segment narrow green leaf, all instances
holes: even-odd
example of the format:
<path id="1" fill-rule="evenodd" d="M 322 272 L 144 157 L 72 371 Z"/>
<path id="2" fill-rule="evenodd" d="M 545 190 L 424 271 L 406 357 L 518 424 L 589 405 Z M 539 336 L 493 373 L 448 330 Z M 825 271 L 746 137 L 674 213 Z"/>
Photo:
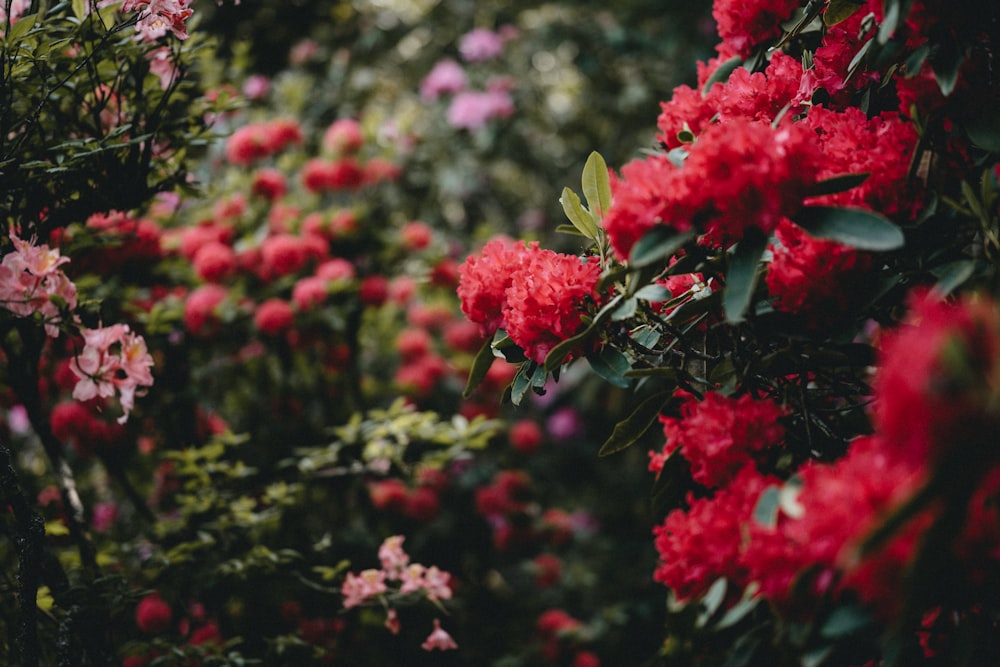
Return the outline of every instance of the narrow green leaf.
<path id="1" fill-rule="evenodd" d="M 817 206 L 802 207 L 793 221 L 814 237 L 833 240 L 862 250 L 877 251 L 887 251 L 901 248 L 904 244 L 905 238 L 901 229 L 884 217 L 874 212 L 861 209 Z"/>
<path id="2" fill-rule="evenodd" d="M 668 391 L 661 391 L 641 401 L 632 413 L 623 420 L 617 423 L 611 435 L 602 445 L 598 453 L 600 457 L 611 455 L 625 449 L 633 444 L 644 435 L 657 420 L 661 411 L 670 401 L 672 394 L 672 389 Z"/>
<path id="3" fill-rule="evenodd" d="M 597 354 L 588 354 L 586 357 L 592 369 L 601 377 L 613 385 L 622 388 L 627 388 L 631 386 L 631 380 L 624 375 L 631 369 L 631 365 L 627 357 L 620 351 L 610 346 L 604 346 Z"/>
<path id="4" fill-rule="evenodd" d="M 874 620 L 870 614 L 860 607 L 852 605 L 837 607 L 830 615 L 820 630 L 820 635 L 825 638 L 834 639 L 845 637 L 856 633 L 865 628 L 873 625 Z"/>
<path id="5" fill-rule="evenodd" d="M 779 507 L 780 507 L 780 487 L 771 485 L 761 495 L 754 508 L 752 515 L 755 522 L 764 527 L 775 527 L 777 523 Z"/>
<path id="6" fill-rule="evenodd" d="M 532 385 L 532 377 L 538 365 L 534 362 L 525 362 L 520 367 L 511 385 L 511 402 L 515 405 L 520 405 L 523 398 Z"/>
<path id="7" fill-rule="evenodd" d="M 9 33 L 6 37 L 6 41 L 13 43 L 17 42 L 27 34 L 35 24 L 38 13 L 20 17 L 11 27 Z"/>
<path id="8" fill-rule="evenodd" d="M 629 264 L 634 267 L 639 268 L 661 261 L 665 262 L 684 245 L 696 236 L 693 230 L 681 233 L 665 225 L 654 227 L 645 233 L 634 245 L 629 256 Z"/>
<path id="9" fill-rule="evenodd" d="M 463 397 L 468 398 L 486 376 L 496 357 L 493 352 L 493 339 L 487 339 L 475 356 L 469 374 L 466 386 L 463 392 Z"/>
<path id="10" fill-rule="evenodd" d="M 588 238 L 582 232 L 573 225 L 565 224 L 561 224 L 556 227 L 557 232 L 569 234 L 583 237 Z"/>
<path id="11" fill-rule="evenodd" d="M 719 577 L 710 587 L 701 600 L 701 609 L 696 623 L 696 627 L 703 627 L 719 608 L 725 599 L 727 587 L 727 583 L 725 578 Z"/>
<path id="12" fill-rule="evenodd" d="M 858 0 L 830 0 L 823 15 L 823 21 L 826 26 L 831 27 L 851 17 L 864 3 Z"/>
<path id="13" fill-rule="evenodd" d="M 88 0 L 72 0 L 72 10 L 76 18 L 81 21 L 86 17 L 86 12 L 87 8 Z"/>
<path id="14" fill-rule="evenodd" d="M 749 228 L 742 240 L 738 243 L 732 256 L 726 277 L 726 284 L 723 294 L 723 307 L 726 319 L 730 323 L 739 323 L 743 320 L 752 300 L 758 277 L 758 265 L 766 249 L 767 237 L 763 232 L 755 228 Z"/>
<path id="15" fill-rule="evenodd" d="M 560 202 L 567 217 L 573 225 L 586 237 L 595 240 L 598 238 L 598 227 L 592 215 L 588 211 L 583 208 L 578 195 L 569 188 L 565 187 L 560 198 Z"/>
<path id="16" fill-rule="evenodd" d="M 974 260 L 959 260 L 942 265 L 931 272 L 939 279 L 932 290 L 942 297 L 949 295 L 953 291 L 964 283 L 975 274 L 976 264 Z"/>
<path id="17" fill-rule="evenodd" d="M 612 321 L 621 321 L 626 320 L 634 316 L 637 310 L 637 300 L 634 296 L 624 300 L 621 304 L 611 315 Z"/>
<path id="18" fill-rule="evenodd" d="M 870 175 L 867 171 L 861 173 L 845 174 L 832 177 L 816 183 L 809 191 L 809 196 L 820 196 L 837 193 L 849 190 L 863 183 Z"/>
<path id="19" fill-rule="evenodd" d="M 706 96 L 715 83 L 725 83 L 735 69 L 743 64 L 742 58 L 738 55 L 732 57 L 721 63 L 706 81 L 701 91 L 702 97 Z"/>
<path id="20" fill-rule="evenodd" d="M 582 189 L 588 205 L 589 211 L 599 219 L 604 217 L 610 209 L 612 196 L 607 164 L 604 159 L 598 152 L 594 151 L 590 155 L 584 167 L 582 178 Z"/>
<path id="21" fill-rule="evenodd" d="M 626 373 L 626 377 L 636 378 L 649 377 L 655 377 L 672 381 L 676 381 L 677 375 L 677 369 L 672 367 L 664 366 L 663 367 L 643 368 L 633 369 Z"/>

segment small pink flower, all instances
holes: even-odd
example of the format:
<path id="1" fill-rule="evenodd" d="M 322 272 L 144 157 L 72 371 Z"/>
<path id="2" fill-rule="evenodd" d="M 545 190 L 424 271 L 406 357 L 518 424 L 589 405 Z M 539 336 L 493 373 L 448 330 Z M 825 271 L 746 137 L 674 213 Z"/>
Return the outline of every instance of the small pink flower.
<path id="1" fill-rule="evenodd" d="M 378 551 L 378 555 L 383 568 L 390 579 L 397 579 L 409 562 L 409 557 L 402 548 L 402 544 L 405 538 L 401 535 L 397 535 L 386 538 Z"/>
<path id="2" fill-rule="evenodd" d="M 434 629 L 421 646 L 425 650 L 430 651 L 436 649 L 442 650 L 457 649 L 457 644 L 453 639 L 440 625 L 439 619 L 434 619 Z"/>
<path id="3" fill-rule="evenodd" d="M 76 400 L 85 401 L 97 397 L 107 398 L 117 394 L 124 413 L 117 421 L 121 424 L 127 420 L 140 387 L 147 387 L 153 385 L 153 377 L 150 371 L 153 361 L 143 338 L 132 332 L 126 324 L 117 324 L 109 327 L 81 330 L 85 343 L 84 350 L 72 360 L 70 367 L 78 379 L 73 391 L 73 396 Z"/>
<path id="4" fill-rule="evenodd" d="M 477 129 L 482 127 L 489 121 L 495 118 L 505 118 L 511 116 L 514 111 L 513 100 L 506 91 L 467 91 L 458 94 L 452 100 L 447 112 L 447 121 L 452 126 L 461 129 Z"/>
<path id="5" fill-rule="evenodd" d="M 420 88 L 421 97 L 427 101 L 437 100 L 444 93 L 455 93 L 465 90 L 467 86 L 466 74 L 460 64 L 453 60 L 447 59 L 438 62 L 421 83 Z"/>
<path id="6" fill-rule="evenodd" d="M 477 28 L 464 35 L 459 43 L 459 51 L 465 61 L 470 62 L 478 62 L 492 59 L 500 55 L 503 51 L 504 41 L 500 34 L 487 29 Z"/>
<path id="7" fill-rule="evenodd" d="M 356 575 L 348 573 L 341 590 L 344 600 L 343 604 L 345 609 L 360 605 L 368 599 L 387 590 L 385 582 L 386 574 L 383 570 L 367 569 Z"/>

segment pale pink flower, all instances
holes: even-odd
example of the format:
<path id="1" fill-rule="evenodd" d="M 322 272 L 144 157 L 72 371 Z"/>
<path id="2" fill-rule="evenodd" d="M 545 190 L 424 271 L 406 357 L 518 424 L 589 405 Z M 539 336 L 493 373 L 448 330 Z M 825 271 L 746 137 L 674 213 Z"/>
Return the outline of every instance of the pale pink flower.
<path id="1" fill-rule="evenodd" d="M 504 40 L 498 33 L 482 28 L 477 28 L 464 35 L 461 39 L 459 46 L 459 51 L 463 59 L 469 62 L 475 62 L 493 59 L 503 52 Z"/>
<path id="2" fill-rule="evenodd" d="M 421 645 L 424 650 L 430 651 L 436 649 L 442 650 L 457 649 L 457 644 L 453 639 L 440 625 L 439 619 L 434 619 L 434 628 L 432 632 Z"/>
<path id="3" fill-rule="evenodd" d="M 385 571 L 389 579 L 398 579 L 408 564 L 410 556 L 403 551 L 402 544 L 405 538 L 401 535 L 397 535 L 386 538 L 380 547 L 378 552 L 378 556 Z"/>
<path id="4" fill-rule="evenodd" d="M 467 86 L 467 81 L 465 73 L 461 65 L 452 59 L 446 59 L 438 62 L 423 80 L 420 86 L 420 93 L 423 100 L 431 101 L 446 93 L 456 93 L 465 90 Z"/>
<path id="5" fill-rule="evenodd" d="M 147 53 L 147 58 L 150 62 L 150 72 L 158 77 L 160 81 L 160 86 L 162 90 L 166 90 L 176 79 L 180 72 L 173 61 L 170 48 L 165 46 L 153 50 Z"/>
<path id="6" fill-rule="evenodd" d="M 75 308 L 77 303 L 76 287 L 59 267 L 71 260 L 60 255 L 59 249 L 51 249 L 45 244 L 36 246 L 33 241 L 24 241 L 11 232 L 10 237 L 15 249 L 6 255 L 0 263 L 0 305 L 20 317 L 30 317 L 37 312 L 43 316 L 46 333 L 52 337 L 58 337 L 59 308 L 60 302 L 70 309 Z"/>
<path id="7" fill-rule="evenodd" d="M 144 339 L 130 330 L 127 324 L 117 324 L 109 327 L 81 330 L 85 343 L 83 351 L 74 357 L 69 367 L 78 379 L 73 391 L 73 397 L 83 402 L 97 397 L 108 398 L 117 394 L 124 414 L 117 421 L 123 424 L 128 418 L 139 390 L 154 384 L 150 369 L 153 365 L 153 360 L 147 349 Z"/>
<path id="8" fill-rule="evenodd" d="M 191 0 L 125 0 L 120 11 L 127 13 L 134 11 L 138 13 L 138 21 L 136 25 L 140 38 L 146 41 L 154 41 L 170 32 L 181 41 L 187 39 L 188 35 L 185 22 L 194 12 L 189 6 Z"/>
<path id="9" fill-rule="evenodd" d="M 374 569 L 367 569 L 356 575 L 348 573 L 341 590 L 344 600 L 343 604 L 345 609 L 360 605 L 368 599 L 385 592 L 387 588 L 385 583 L 386 575 L 385 571 Z"/>
<path id="10" fill-rule="evenodd" d="M 426 568 L 422 564 L 414 563 L 409 565 L 401 571 L 399 577 L 402 582 L 399 591 L 402 594 L 420 591 L 424 589 L 424 573 Z"/>
<path id="11" fill-rule="evenodd" d="M 436 566 L 432 565 L 425 570 L 423 578 L 423 588 L 431 601 L 452 599 L 452 591 L 450 585 L 451 576 L 448 572 L 441 570 Z"/>

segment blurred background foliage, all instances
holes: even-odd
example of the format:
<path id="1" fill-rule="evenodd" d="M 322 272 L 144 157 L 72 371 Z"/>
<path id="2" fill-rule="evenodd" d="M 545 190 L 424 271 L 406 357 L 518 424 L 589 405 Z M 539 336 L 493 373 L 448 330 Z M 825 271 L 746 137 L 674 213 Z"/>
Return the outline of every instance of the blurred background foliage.
<path id="1" fill-rule="evenodd" d="M 694 83 L 696 60 L 710 58 L 715 39 L 710 3 L 604 2 L 475 2 L 459 0 L 360 1 L 348 2 L 263 2 L 241 5 L 204 3 L 202 28 L 218 37 L 220 58 L 229 65 L 219 82 L 239 83 L 255 73 L 274 78 L 271 104 L 320 127 L 339 117 L 357 117 L 378 128 L 381 141 L 409 151 L 405 172 L 409 199 L 421 206 L 411 214 L 427 222 L 447 225 L 477 243 L 497 232 L 548 237 L 549 243 L 565 243 L 565 237 L 553 237 L 552 231 L 564 218 L 557 197 L 563 186 L 573 184 L 591 150 L 598 150 L 612 166 L 622 164 L 644 147 L 653 148 L 658 105 L 678 83 Z M 475 28 L 497 29 L 513 27 L 516 32 L 497 59 L 465 64 L 470 78 L 509 77 L 513 86 L 514 116 L 472 131 L 457 131 L 445 123 L 443 104 L 422 100 L 417 87 L 437 62 L 448 57 L 461 62 L 458 46 L 462 36 Z"/>

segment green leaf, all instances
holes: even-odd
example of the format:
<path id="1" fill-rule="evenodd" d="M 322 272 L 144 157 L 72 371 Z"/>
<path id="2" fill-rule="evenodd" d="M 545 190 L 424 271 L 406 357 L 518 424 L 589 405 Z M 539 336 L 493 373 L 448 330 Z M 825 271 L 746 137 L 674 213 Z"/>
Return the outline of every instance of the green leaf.
<path id="1" fill-rule="evenodd" d="M 770 486 L 762 493 L 755 506 L 752 515 L 755 522 L 765 527 L 772 528 L 777 525 L 778 513 L 780 506 L 781 495 L 779 486 Z"/>
<path id="2" fill-rule="evenodd" d="M 469 374 L 466 386 L 463 392 L 463 397 L 468 398 L 486 376 L 496 357 L 493 352 L 493 339 L 487 339 L 475 356 Z"/>
<path id="3" fill-rule="evenodd" d="M 904 245 L 905 239 L 902 230 L 886 218 L 874 212 L 861 209 L 818 206 L 808 206 L 802 208 L 792 220 L 814 237 L 834 240 L 861 250 L 876 251 L 886 251 L 899 249 Z"/>
<path id="4" fill-rule="evenodd" d="M 587 210 L 583 208 L 578 195 L 569 188 L 565 187 L 560 198 L 560 202 L 567 217 L 573 225 L 586 237 L 595 240 L 598 238 L 598 227 L 592 215 Z"/>
<path id="5" fill-rule="evenodd" d="M 854 605 L 840 606 L 832 612 L 820 630 L 820 635 L 825 638 L 834 639 L 852 635 L 874 624 L 874 618 L 862 608 Z"/>
<path id="6" fill-rule="evenodd" d="M 849 190 L 863 183 L 870 175 L 867 171 L 862 173 L 845 174 L 832 177 L 816 183 L 809 191 L 809 196 L 820 196 L 838 193 Z"/>
<path id="7" fill-rule="evenodd" d="M 20 17 L 11 27 L 9 33 L 6 37 L 6 41 L 13 43 L 17 42 L 27 34 L 35 24 L 38 13 Z"/>
<path id="8" fill-rule="evenodd" d="M 721 63 L 706 81 L 701 91 L 703 97 L 707 94 L 715 83 L 723 83 L 727 81 L 734 70 L 743 64 L 742 58 L 738 55 L 732 57 Z"/>
<path id="9" fill-rule="evenodd" d="M 626 320 L 634 316 L 637 310 L 637 298 L 633 296 L 622 302 L 620 306 L 611 314 L 612 321 L 621 321 Z"/>
<path id="10" fill-rule="evenodd" d="M 823 21 L 826 26 L 831 27 L 851 17 L 864 3 L 858 0 L 830 0 L 830 1 L 823 15 Z"/>
<path id="11" fill-rule="evenodd" d="M 967 259 L 954 261 L 938 267 L 931 272 L 939 279 L 932 290 L 942 297 L 949 295 L 953 291 L 964 283 L 975 274 L 976 264 L 974 260 Z"/>
<path id="12" fill-rule="evenodd" d="M 531 388 L 534 374 L 539 367 L 535 361 L 522 363 L 511 385 L 511 402 L 515 405 L 519 405 L 529 389 Z"/>
<path id="13" fill-rule="evenodd" d="M 958 80 L 959 71 L 968 53 L 961 49 L 953 38 L 944 38 L 939 42 L 938 47 L 931 58 L 931 64 L 936 80 L 943 95 L 948 96 L 952 93 Z"/>
<path id="14" fill-rule="evenodd" d="M 701 609 L 696 623 L 696 627 L 703 627 L 719 608 L 725 599 L 727 587 L 727 582 L 725 578 L 719 577 L 710 587 L 700 601 Z"/>
<path id="15" fill-rule="evenodd" d="M 668 301 L 673 298 L 671 292 L 664 286 L 657 284 L 650 284 L 636 291 L 635 298 L 649 302 L 656 303 Z"/>
<path id="16" fill-rule="evenodd" d="M 565 224 L 561 224 L 556 226 L 556 231 L 562 233 L 570 234 L 587 238 L 582 232 L 573 225 Z"/>
<path id="17" fill-rule="evenodd" d="M 81 21 L 86 17 L 86 12 L 87 8 L 88 0 L 72 0 L 72 10 L 76 18 Z"/>
<path id="18" fill-rule="evenodd" d="M 723 307 L 727 321 L 732 324 L 742 322 L 751 303 L 758 277 L 758 265 L 766 249 L 767 237 L 760 229 L 749 228 L 742 240 L 737 245 L 731 258 L 726 277 L 726 285 L 723 294 Z"/>
<path id="19" fill-rule="evenodd" d="M 665 261 L 696 236 L 693 230 L 681 233 L 665 225 L 652 228 L 646 232 L 634 245 L 629 256 L 629 264 L 634 267 L 639 268 L 652 264 L 658 261 Z"/>
<path id="20" fill-rule="evenodd" d="M 992 152 L 1000 152 L 1000 119 L 993 109 L 981 109 L 979 113 L 965 124 L 964 128 L 969 139 L 972 143 L 979 147 Z"/>
<path id="21" fill-rule="evenodd" d="M 601 377 L 613 385 L 622 388 L 627 388 L 631 386 L 631 380 L 625 377 L 625 373 L 632 369 L 627 357 L 620 351 L 606 344 L 597 354 L 588 354 L 586 357 L 592 369 Z"/>
<path id="22" fill-rule="evenodd" d="M 604 159 L 598 152 L 594 151 L 590 155 L 584 167 L 582 178 L 582 188 L 590 212 L 600 218 L 606 215 L 611 206 L 612 197 L 607 164 Z"/>
<path id="23" fill-rule="evenodd" d="M 617 423 L 611 435 L 602 445 L 598 453 L 600 457 L 608 456 L 623 450 L 630 446 L 640 439 L 657 420 L 662 410 L 670 401 L 672 394 L 672 390 L 659 392 L 642 400 L 632 413 L 628 417 Z"/>

